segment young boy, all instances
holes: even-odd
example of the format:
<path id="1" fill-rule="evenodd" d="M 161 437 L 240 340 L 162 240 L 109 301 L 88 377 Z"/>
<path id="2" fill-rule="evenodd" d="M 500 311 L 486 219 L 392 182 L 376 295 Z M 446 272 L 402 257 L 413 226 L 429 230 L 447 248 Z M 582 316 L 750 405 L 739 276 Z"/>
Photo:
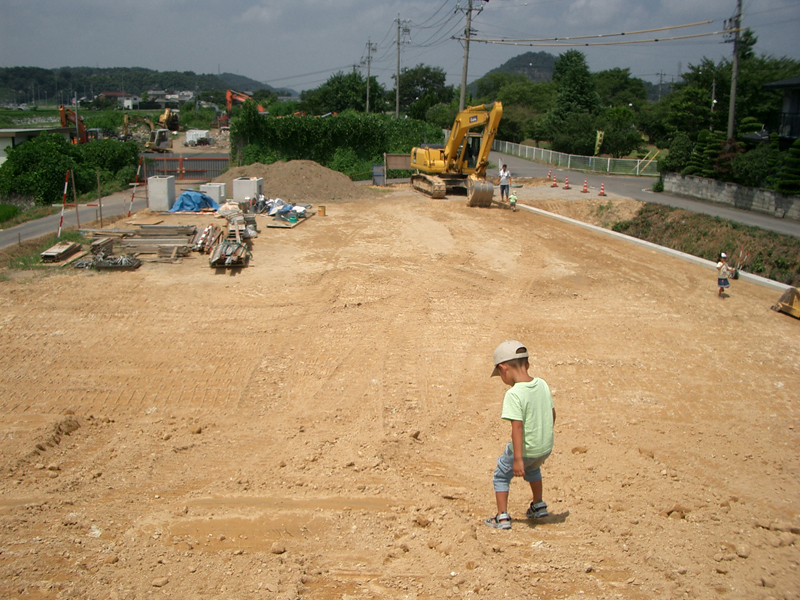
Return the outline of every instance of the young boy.
<path id="1" fill-rule="evenodd" d="M 510 207 L 511 205 L 512 212 L 516 212 L 516 206 L 517 198 L 516 194 L 512 192 L 509 197 Z"/>
<path id="2" fill-rule="evenodd" d="M 526 513 L 527 518 L 536 519 L 548 516 L 547 505 L 542 499 L 543 486 L 540 468 L 553 450 L 553 427 L 556 415 L 549 387 L 543 379 L 531 377 L 528 373 L 529 364 L 527 348 L 517 341 L 504 341 L 494 352 L 494 369 L 491 376 L 499 376 L 504 383 L 511 387 L 505 394 L 501 418 L 511 422 L 511 441 L 506 447 L 503 455 L 498 458 L 493 480 L 497 507 L 497 515 L 485 520 L 486 525 L 499 529 L 511 529 L 511 518 L 508 512 L 508 498 L 511 479 L 515 476 L 522 477 L 530 483 L 533 499 Z"/>

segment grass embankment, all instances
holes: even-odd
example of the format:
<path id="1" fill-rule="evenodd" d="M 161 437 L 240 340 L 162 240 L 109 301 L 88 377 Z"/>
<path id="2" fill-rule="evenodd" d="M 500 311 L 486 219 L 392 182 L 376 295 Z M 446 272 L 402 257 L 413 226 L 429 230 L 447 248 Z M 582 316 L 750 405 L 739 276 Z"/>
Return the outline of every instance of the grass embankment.
<path id="1" fill-rule="evenodd" d="M 614 223 L 612 230 L 712 261 L 716 261 L 720 252 L 728 253 L 730 265 L 735 266 L 749 256 L 743 266 L 744 271 L 796 287 L 800 286 L 800 239 L 714 217 L 660 205 L 645 203 L 633 219 Z"/>

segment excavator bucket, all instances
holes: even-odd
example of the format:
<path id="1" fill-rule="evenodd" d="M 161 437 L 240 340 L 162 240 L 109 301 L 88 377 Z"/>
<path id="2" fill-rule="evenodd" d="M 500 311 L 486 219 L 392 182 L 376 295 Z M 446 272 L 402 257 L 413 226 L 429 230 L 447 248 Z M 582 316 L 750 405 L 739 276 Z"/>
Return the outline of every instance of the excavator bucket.
<path id="1" fill-rule="evenodd" d="M 493 184 L 489 181 L 472 176 L 467 179 L 467 186 L 468 206 L 473 207 L 490 207 L 493 199 Z"/>
<path id="2" fill-rule="evenodd" d="M 777 304 L 772 307 L 774 311 L 786 313 L 800 320 L 800 292 L 798 292 L 797 288 L 789 287 L 783 294 L 778 301 Z"/>

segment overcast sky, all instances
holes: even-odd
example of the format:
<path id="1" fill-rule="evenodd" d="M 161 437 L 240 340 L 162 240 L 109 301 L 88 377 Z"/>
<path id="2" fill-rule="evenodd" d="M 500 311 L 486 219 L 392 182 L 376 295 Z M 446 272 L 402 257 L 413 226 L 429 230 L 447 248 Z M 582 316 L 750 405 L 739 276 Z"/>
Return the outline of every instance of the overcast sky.
<path id="1" fill-rule="evenodd" d="M 35 66 L 49 68 L 68 66 L 135 67 L 203 73 L 232 72 L 280 87 L 302 90 L 317 87 L 336 71 L 352 69 L 366 59 L 368 39 L 377 46 L 370 69 L 388 89 L 393 89 L 392 75 L 396 69 L 397 15 L 410 32 L 402 36 L 401 66 L 412 67 L 421 63 L 445 69 L 450 84 L 460 84 L 464 46 L 451 36 L 464 35 L 464 0 L 0 0 L 0 66 Z M 654 33 L 581 42 L 661 38 L 719 31 L 735 11 L 735 0 L 473 0 L 484 9 L 473 18 L 476 39 L 568 37 L 620 33 L 714 20 L 711 24 Z M 657 84 L 661 72 L 666 82 L 678 77 L 679 69 L 698 63 L 705 56 L 717 60 L 731 55 L 731 44 L 724 44 L 722 35 L 675 41 L 641 44 L 582 47 L 592 71 L 628 66 L 632 74 Z M 743 0 L 743 25 L 753 29 L 758 37 L 757 53 L 800 59 L 800 0 Z M 530 51 L 564 52 L 564 48 L 471 43 L 468 81 L 474 80 L 514 56 Z"/>

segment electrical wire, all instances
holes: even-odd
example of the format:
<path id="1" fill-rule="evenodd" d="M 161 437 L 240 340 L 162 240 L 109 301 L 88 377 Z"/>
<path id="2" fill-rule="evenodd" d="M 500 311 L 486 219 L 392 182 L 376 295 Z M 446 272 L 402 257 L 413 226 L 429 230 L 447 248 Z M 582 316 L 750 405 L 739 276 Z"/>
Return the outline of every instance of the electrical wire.
<path id="1" fill-rule="evenodd" d="M 637 44 L 681 40 L 733 33 L 746 30 L 743 28 L 704 33 L 664 38 L 656 38 L 644 40 L 632 40 L 609 42 L 569 43 L 532 43 L 520 41 L 490 40 L 484 39 L 470 38 L 470 42 L 500 45 L 537 47 L 562 47 L 566 48 L 571 47 L 608 46 L 618 45 Z"/>
<path id="2" fill-rule="evenodd" d="M 607 34 L 599 34 L 582 36 L 566 37 L 523 39 L 504 39 L 504 41 L 537 42 L 564 41 L 587 39 L 594 39 L 610 37 L 616 37 L 630 35 L 635 35 L 685 28 L 711 24 L 715 20 L 709 20 L 700 22 L 688 24 L 626 32 Z"/>

